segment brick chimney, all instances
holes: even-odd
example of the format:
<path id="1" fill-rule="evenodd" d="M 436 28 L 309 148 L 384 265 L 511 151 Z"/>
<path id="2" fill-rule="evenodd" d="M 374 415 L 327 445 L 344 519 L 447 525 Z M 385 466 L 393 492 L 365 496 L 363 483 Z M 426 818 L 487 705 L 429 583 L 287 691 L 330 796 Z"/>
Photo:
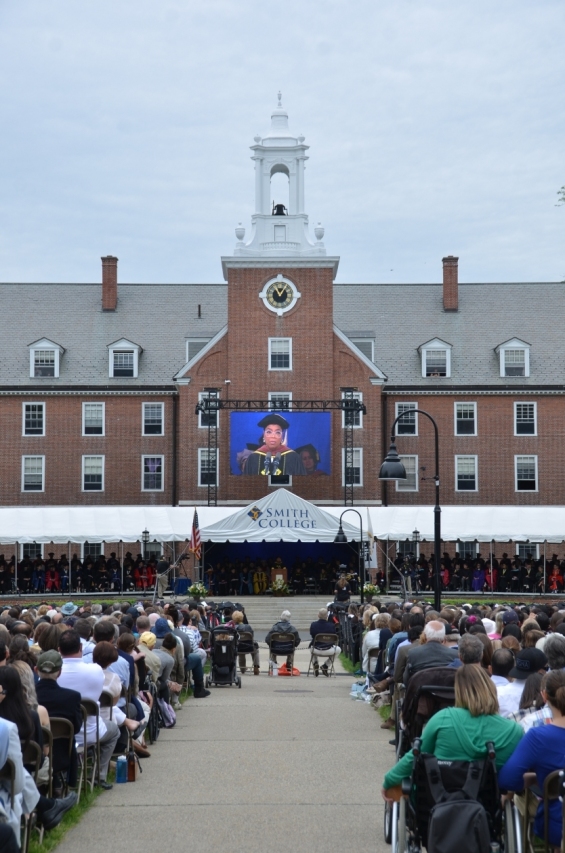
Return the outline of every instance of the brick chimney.
<path id="1" fill-rule="evenodd" d="M 450 255 L 442 259 L 443 267 L 443 306 L 445 311 L 458 311 L 458 262 L 459 258 Z"/>
<path id="2" fill-rule="evenodd" d="M 117 306 L 118 297 L 117 290 L 117 270 L 118 258 L 113 256 L 101 257 L 102 263 L 102 311 L 115 311 Z"/>

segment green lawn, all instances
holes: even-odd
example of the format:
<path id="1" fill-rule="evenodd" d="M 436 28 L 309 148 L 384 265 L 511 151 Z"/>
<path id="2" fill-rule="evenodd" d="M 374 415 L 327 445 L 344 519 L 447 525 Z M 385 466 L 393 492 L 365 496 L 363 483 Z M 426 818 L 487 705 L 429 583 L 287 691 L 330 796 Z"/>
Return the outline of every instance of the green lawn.
<path id="1" fill-rule="evenodd" d="M 39 837 L 37 831 L 33 832 L 30 840 L 29 853 L 48 853 L 54 850 L 68 830 L 80 822 L 84 814 L 98 797 L 104 793 L 102 789 L 96 788 L 92 792 L 88 791 L 86 795 L 82 795 L 79 803 L 65 815 L 63 819 L 59 825 L 53 829 L 44 833 L 42 845 L 39 842 Z M 113 781 L 110 777 L 108 781 Z"/>

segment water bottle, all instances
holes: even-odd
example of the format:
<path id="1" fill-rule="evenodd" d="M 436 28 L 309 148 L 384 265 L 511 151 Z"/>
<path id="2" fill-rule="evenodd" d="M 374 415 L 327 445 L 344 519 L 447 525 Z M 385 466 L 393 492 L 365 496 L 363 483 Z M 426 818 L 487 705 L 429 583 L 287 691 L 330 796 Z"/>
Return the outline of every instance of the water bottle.
<path id="1" fill-rule="evenodd" d="M 490 849 L 491 853 L 500 853 L 500 847 L 499 843 L 493 841 L 490 845 Z"/>
<path id="2" fill-rule="evenodd" d="M 118 757 L 116 764 L 116 770 L 115 779 L 116 783 L 127 783 L 127 761 L 125 756 L 122 755 Z"/>
<path id="3" fill-rule="evenodd" d="M 278 664 L 277 662 L 273 662 L 273 676 L 277 676 L 278 678 Z"/>
<path id="4" fill-rule="evenodd" d="M 128 751 L 127 760 L 127 782 L 136 782 L 136 758 L 135 753 L 133 747 Z"/>

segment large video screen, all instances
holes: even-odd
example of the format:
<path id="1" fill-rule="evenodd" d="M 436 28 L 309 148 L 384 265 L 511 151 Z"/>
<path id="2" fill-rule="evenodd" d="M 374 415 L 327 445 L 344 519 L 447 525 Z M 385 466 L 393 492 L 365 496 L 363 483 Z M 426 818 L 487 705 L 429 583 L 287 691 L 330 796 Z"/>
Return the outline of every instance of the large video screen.
<path id="1" fill-rule="evenodd" d="M 275 476 L 287 475 L 318 476 L 328 476 L 331 472 L 330 450 L 331 446 L 331 416 L 329 412 L 256 412 L 232 412 L 230 418 L 230 469 L 232 474 L 242 476 L 252 475 Z"/>

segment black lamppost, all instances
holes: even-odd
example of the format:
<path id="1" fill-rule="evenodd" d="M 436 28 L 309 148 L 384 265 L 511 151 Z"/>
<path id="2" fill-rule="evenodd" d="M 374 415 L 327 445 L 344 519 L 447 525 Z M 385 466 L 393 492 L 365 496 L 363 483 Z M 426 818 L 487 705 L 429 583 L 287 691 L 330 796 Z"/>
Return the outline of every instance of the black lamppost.
<path id="1" fill-rule="evenodd" d="M 360 537 L 358 551 L 358 576 L 360 580 L 361 588 L 360 595 L 361 605 L 364 601 L 364 564 L 362 564 L 361 553 L 363 545 L 362 518 L 360 512 L 352 508 L 347 508 L 340 515 L 338 532 L 334 540 L 335 543 L 347 543 L 348 541 L 347 537 L 344 533 L 342 525 L 342 519 L 344 514 L 350 511 L 354 512 L 359 516 L 360 530 Z"/>
<path id="2" fill-rule="evenodd" d="M 405 468 L 399 457 L 395 443 L 395 426 L 400 419 L 406 416 L 411 416 L 416 413 L 426 416 L 433 424 L 435 435 L 435 473 L 433 478 L 435 482 L 434 533 L 434 610 L 441 612 L 441 587 L 440 564 L 441 532 L 441 512 L 439 498 L 439 443 L 437 423 L 429 413 L 418 409 L 411 409 L 402 413 L 394 420 L 391 430 L 391 444 L 387 456 L 380 468 L 379 479 L 383 481 L 407 480 Z"/>
<path id="3" fill-rule="evenodd" d="M 145 562 L 147 555 L 147 550 L 150 539 L 150 535 L 149 530 L 145 529 L 142 533 L 142 543 L 143 559 Z"/>

